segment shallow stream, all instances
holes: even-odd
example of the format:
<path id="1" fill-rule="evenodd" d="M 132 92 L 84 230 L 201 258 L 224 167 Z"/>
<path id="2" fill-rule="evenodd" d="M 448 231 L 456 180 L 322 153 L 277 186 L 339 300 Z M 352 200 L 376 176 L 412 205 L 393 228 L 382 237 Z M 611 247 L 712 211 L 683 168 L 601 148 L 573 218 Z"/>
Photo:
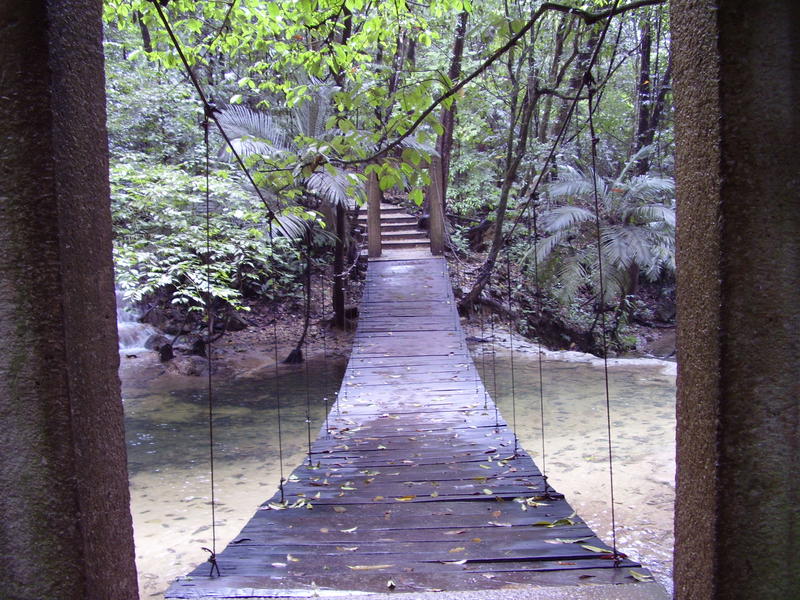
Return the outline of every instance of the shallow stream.
<path id="1" fill-rule="evenodd" d="M 208 403 L 205 378 L 166 374 L 152 353 L 140 358 L 124 359 L 120 373 L 123 384 L 137 562 L 142 598 L 159 598 L 171 581 L 208 557 L 202 549 L 211 545 Z M 542 363 L 544 408 L 544 445 L 542 437 L 538 359 L 533 348 L 514 351 L 514 391 L 512 395 L 509 349 L 482 344 L 474 350 L 478 366 L 484 368 L 487 389 L 498 399 L 500 410 L 509 423 L 516 422 L 521 443 L 546 472 L 553 487 L 564 494 L 576 510 L 606 541 L 611 542 L 607 436 L 603 369 L 572 354 L 550 353 Z M 672 510 L 674 494 L 674 364 L 652 361 L 647 364 L 623 361 L 609 369 L 618 549 L 644 562 L 671 592 Z M 280 477 L 275 376 L 270 371 L 254 376 L 214 382 L 214 449 L 217 548 L 221 550 L 239 531 L 259 505 L 275 493 Z M 324 397 L 333 401 L 345 366 L 343 362 L 321 361 L 283 371 L 277 379 L 280 402 L 284 475 L 303 460 L 309 428 L 314 437 L 324 419 Z M 306 419 L 306 405 L 310 407 L 310 424 Z"/>

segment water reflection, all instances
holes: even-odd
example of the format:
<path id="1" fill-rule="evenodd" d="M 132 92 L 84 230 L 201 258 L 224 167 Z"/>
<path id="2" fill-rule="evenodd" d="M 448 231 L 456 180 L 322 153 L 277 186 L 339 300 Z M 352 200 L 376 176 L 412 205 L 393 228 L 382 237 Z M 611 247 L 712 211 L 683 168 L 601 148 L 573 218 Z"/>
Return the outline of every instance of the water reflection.
<path id="1" fill-rule="evenodd" d="M 140 358 L 137 366 L 127 362 L 122 371 L 132 510 L 134 521 L 137 563 L 142 598 L 159 598 L 172 580 L 188 572 L 208 556 L 200 548 L 211 545 L 208 399 L 203 378 L 158 373 L 161 369 L 148 358 Z M 326 361 L 313 367 L 307 379 L 304 366 L 285 370 L 277 379 L 281 418 L 282 444 L 279 448 L 277 431 L 278 399 L 272 372 L 260 377 L 215 382 L 213 419 L 217 545 L 221 549 L 236 535 L 260 504 L 271 496 L 278 487 L 281 469 L 278 453 L 282 450 L 285 477 L 305 457 L 308 429 L 314 439 L 324 419 L 324 398 L 334 399 L 344 370 L 344 362 Z M 306 421 L 307 400 L 310 419 Z"/>
<path id="2" fill-rule="evenodd" d="M 210 493 L 208 461 L 208 403 L 202 378 L 163 374 L 157 360 L 138 359 L 124 363 L 122 373 L 137 558 L 143 598 L 157 598 L 175 577 L 186 573 L 208 556 L 200 548 L 210 545 Z M 543 363 L 544 439 L 542 433 L 538 363 L 532 354 L 515 353 L 513 395 L 509 352 L 500 350 L 497 355 L 477 356 L 476 364 L 484 366 L 486 387 L 496 395 L 502 414 L 510 424 L 515 416 L 520 442 L 549 474 L 551 484 L 565 495 L 578 512 L 605 540 L 610 541 L 608 458 L 603 370 L 590 364 L 549 360 Z M 672 510 L 674 495 L 674 376 L 657 363 L 644 366 L 614 366 L 610 372 L 618 548 L 650 566 L 661 583 L 671 590 Z M 270 372 L 261 377 L 216 382 L 214 408 L 215 476 L 218 549 L 237 534 L 259 505 L 276 491 L 280 475 L 275 386 Z M 306 402 L 309 398 L 312 438 L 324 421 L 324 397 L 334 400 L 344 368 L 344 362 L 312 365 L 309 379 L 302 365 L 278 377 L 285 476 L 304 459 L 307 435 Z"/>
<path id="3" fill-rule="evenodd" d="M 606 400 L 603 368 L 597 365 L 548 359 L 542 363 L 542 378 L 540 386 L 539 365 L 534 354 L 513 353 L 513 387 L 511 353 L 499 347 L 495 356 L 490 345 L 484 343 L 485 348 L 474 348 L 475 362 L 483 372 L 487 388 L 494 392 L 502 414 L 510 424 L 515 414 L 520 442 L 547 475 L 554 488 L 564 494 L 583 519 L 610 545 L 612 538 Z M 671 595 L 672 589 L 672 571 L 675 433 L 675 365 L 658 361 L 614 361 L 609 371 L 609 387 L 617 542 L 619 550 L 643 562 Z"/>

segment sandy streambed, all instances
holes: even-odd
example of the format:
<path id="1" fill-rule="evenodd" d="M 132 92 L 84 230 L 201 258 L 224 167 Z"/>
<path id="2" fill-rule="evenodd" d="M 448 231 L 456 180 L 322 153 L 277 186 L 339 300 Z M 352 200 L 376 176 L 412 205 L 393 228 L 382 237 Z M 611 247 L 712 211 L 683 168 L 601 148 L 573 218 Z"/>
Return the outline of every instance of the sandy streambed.
<path id="1" fill-rule="evenodd" d="M 122 375 L 137 560 L 142 598 L 160 598 L 170 582 L 207 558 L 201 547 L 211 547 L 211 520 L 206 379 L 164 372 L 152 356 L 123 361 Z M 587 356 L 574 353 L 548 353 L 543 356 L 541 389 L 536 347 L 515 345 L 513 395 L 509 344 L 474 344 L 473 354 L 489 391 L 497 397 L 501 412 L 509 423 L 515 422 L 521 443 L 546 472 L 553 487 L 564 494 L 579 514 L 610 544 L 611 531 L 605 389 L 602 366 Z M 306 365 L 281 370 L 276 381 L 273 369 L 254 369 L 243 375 L 215 379 L 214 408 L 216 530 L 217 546 L 220 551 L 239 531 L 260 504 L 276 491 L 282 464 L 286 476 L 303 458 L 309 429 L 314 437 L 324 419 L 325 400 L 333 402 L 345 361 L 315 359 Z M 674 495 L 674 364 L 652 361 L 613 361 L 609 373 L 617 540 L 619 549 L 644 563 L 667 589 L 671 591 L 672 516 Z M 280 401 L 282 439 L 279 445 L 277 433 L 278 397 Z M 542 436 L 542 411 L 544 415 L 544 440 Z"/>

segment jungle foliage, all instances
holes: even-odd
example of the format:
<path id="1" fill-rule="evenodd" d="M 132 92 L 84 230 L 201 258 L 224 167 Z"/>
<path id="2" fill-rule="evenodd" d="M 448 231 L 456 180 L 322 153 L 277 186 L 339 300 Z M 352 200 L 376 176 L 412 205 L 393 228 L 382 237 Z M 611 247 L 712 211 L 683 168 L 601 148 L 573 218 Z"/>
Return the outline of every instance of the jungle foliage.
<path id="1" fill-rule="evenodd" d="M 325 268 L 333 249 L 335 209 L 361 198 L 366 173 L 376 171 L 383 191 L 421 206 L 429 180 L 424 165 L 434 151 L 443 158 L 451 251 L 479 262 L 460 301 L 463 311 L 491 301 L 499 264 L 509 256 L 518 270 L 513 294 L 533 331 L 543 312 L 596 331 L 597 314 L 612 310 L 614 334 L 633 317 L 641 284 L 658 293 L 671 286 L 674 267 L 674 205 L 668 12 L 664 0 L 566 0 L 560 3 L 447 0 L 376 2 L 361 0 L 227 0 L 222 2 L 105 0 L 106 48 L 118 284 L 136 301 L 155 297 L 193 311 L 205 304 L 209 290 L 215 306 L 241 310 L 246 295 L 273 297 L 302 285 L 307 241 L 315 238 L 315 263 Z M 248 182 L 218 133 L 211 129 L 211 237 L 205 240 L 203 111 L 159 14 L 159 7 L 174 30 L 198 80 L 254 179 Z M 600 258 L 604 266 L 604 297 L 599 297 Z M 596 137 L 589 133 L 589 106 Z"/>

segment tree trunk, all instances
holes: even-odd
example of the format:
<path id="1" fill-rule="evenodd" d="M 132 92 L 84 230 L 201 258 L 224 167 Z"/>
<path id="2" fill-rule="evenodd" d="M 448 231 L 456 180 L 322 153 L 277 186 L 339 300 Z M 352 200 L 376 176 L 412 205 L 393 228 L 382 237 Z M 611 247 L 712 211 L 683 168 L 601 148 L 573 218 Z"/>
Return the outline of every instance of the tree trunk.
<path id="1" fill-rule="evenodd" d="M 495 220 L 495 230 L 491 248 L 485 262 L 481 267 L 477 278 L 470 291 L 459 303 L 459 308 L 464 311 L 469 311 L 477 302 L 484 288 L 489 281 L 497 260 L 498 255 L 504 244 L 503 226 L 510 193 L 522 160 L 526 154 L 531 120 L 538 99 L 533 78 L 533 68 L 529 74 L 526 92 L 522 104 L 519 121 L 520 129 L 517 135 L 514 127 L 516 110 L 512 115 L 512 120 L 509 126 L 509 141 L 513 142 L 516 133 L 516 145 L 510 148 L 507 157 L 507 167 L 503 182 Z"/>
<path id="2" fill-rule="evenodd" d="M 304 324 L 302 334 L 295 347 L 283 362 L 287 364 L 294 364 L 301 363 L 305 360 L 302 349 L 306 339 L 310 323 L 311 301 L 311 257 L 306 253 L 306 266 L 304 274 L 305 299 Z M 310 248 L 307 247 L 306 252 L 310 252 Z"/>
<path id="3" fill-rule="evenodd" d="M 552 135 L 556 137 L 564 126 L 569 114 L 570 107 L 572 103 L 571 97 L 575 96 L 579 91 L 581 87 L 585 73 L 600 37 L 602 27 L 598 26 L 593 26 L 590 30 L 588 39 L 583 47 L 579 48 L 576 63 L 569 81 L 568 88 L 565 98 L 562 102 L 557 120 L 554 124 Z"/>
<path id="4" fill-rule="evenodd" d="M 652 36 L 650 23 L 647 19 L 642 26 L 642 41 L 640 51 L 640 73 L 637 88 L 638 111 L 637 122 L 633 153 L 639 152 L 643 148 L 652 145 L 662 117 L 667 94 L 671 89 L 672 64 L 670 60 L 659 82 L 652 72 Z M 644 175 L 650 170 L 650 157 L 644 157 L 638 160 L 634 168 L 634 175 Z M 654 57 L 657 65 L 658 56 Z"/>
<path id="5" fill-rule="evenodd" d="M 134 14 L 134 18 L 136 21 L 139 27 L 143 45 L 143 49 L 147 52 L 153 52 L 151 37 L 149 30 L 146 24 L 143 22 L 142 17 L 140 12 L 136 11 Z"/>
<path id="6" fill-rule="evenodd" d="M 133 600 L 138 597 L 120 387 L 115 307 L 102 37 L 102 2 L 53 2 L 41 0 L 13 0 L 0 3 L 0 72 L 3 81 L 0 120 L 2 177 L 0 181 L 0 370 L 0 502 L 0 544 L 3 554 L 2 597 L 71 600 Z"/>
<path id="7" fill-rule="evenodd" d="M 646 146 L 646 137 L 651 128 L 651 119 L 652 89 L 650 68 L 651 62 L 652 38 L 649 16 L 645 15 L 642 20 L 641 27 L 641 39 L 639 51 L 639 77 L 636 94 L 638 106 L 637 125 L 634 154 Z M 644 175 L 649 169 L 649 161 L 646 156 L 637 161 L 634 170 L 636 175 Z"/>
<path id="8" fill-rule="evenodd" d="M 559 22 L 556 32 L 555 43 L 551 65 L 549 72 L 547 85 L 553 89 L 557 89 L 560 83 L 559 75 L 561 58 L 563 54 L 564 43 L 568 32 L 567 24 L 573 21 L 568 14 L 563 14 Z M 539 142 L 543 144 L 547 142 L 550 125 L 553 96 L 549 94 L 544 100 L 544 105 L 542 113 L 542 118 L 539 124 L 538 138 Z"/>
<path id="9" fill-rule="evenodd" d="M 444 132 L 437 140 L 437 150 L 441 158 L 442 172 L 441 198 L 444 215 L 446 206 L 454 128 L 457 106 L 454 100 L 450 107 L 442 109 L 441 122 Z M 469 14 L 464 10 L 459 15 L 454 41 L 450 66 L 447 75 L 452 83 L 460 77 L 466 30 Z"/>

